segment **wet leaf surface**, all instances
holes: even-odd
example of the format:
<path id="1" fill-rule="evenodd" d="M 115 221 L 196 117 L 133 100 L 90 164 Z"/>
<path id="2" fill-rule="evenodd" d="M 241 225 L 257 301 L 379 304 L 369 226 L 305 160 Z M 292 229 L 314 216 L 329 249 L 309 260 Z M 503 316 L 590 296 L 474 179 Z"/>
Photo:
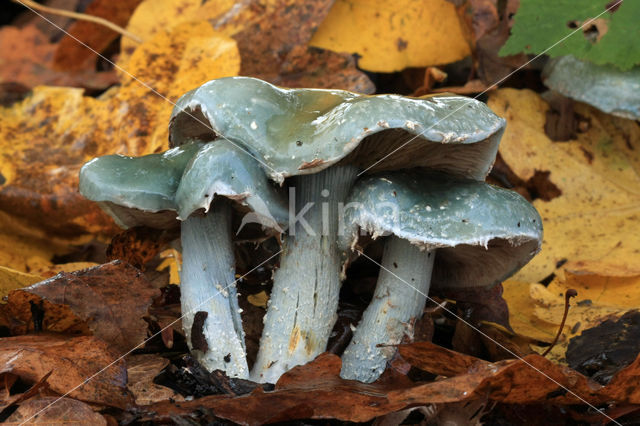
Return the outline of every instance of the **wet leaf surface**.
<path id="1" fill-rule="evenodd" d="M 107 342 L 114 348 L 124 352 L 129 351 L 144 341 L 147 335 L 147 323 L 142 319 L 146 314 L 154 298 L 161 294 L 144 277 L 140 271 L 131 266 L 118 261 L 92 268 L 71 273 L 62 273 L 50 279 L 10 293 L 7 305 L 3 307 L 17 323 L 11 331 L 15 334 L 23 334 L 33 329 L 32 306 L 42 303 L 44 330 L 71 333 L 76 332 L 91 333 Z"/>

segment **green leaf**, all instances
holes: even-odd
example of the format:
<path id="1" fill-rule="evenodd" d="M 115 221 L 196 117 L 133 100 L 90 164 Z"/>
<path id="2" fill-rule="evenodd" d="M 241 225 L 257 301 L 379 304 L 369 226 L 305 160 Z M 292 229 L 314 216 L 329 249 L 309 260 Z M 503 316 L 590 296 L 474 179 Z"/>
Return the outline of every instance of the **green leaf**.
<path id="1" fill-rule="evenodd" d="M 593 22 L 578 30 L 583 24 L 599 15 L 615 3 L 607 0 L 523 0 L 515 16 L 515 22 L 509 39 L 499 52 L 501 56 L 523 53 L 532 54 L 545 53 L 553 57 L 571 54 L 578 58 L 587 60 L 600 65 L 611 64 L 623 70 L 627 70 L 640 63 L 640 44 L 636 42 L 640 37 L 640 0 L 624 0 L 620 5 L 601 15 Z"/>

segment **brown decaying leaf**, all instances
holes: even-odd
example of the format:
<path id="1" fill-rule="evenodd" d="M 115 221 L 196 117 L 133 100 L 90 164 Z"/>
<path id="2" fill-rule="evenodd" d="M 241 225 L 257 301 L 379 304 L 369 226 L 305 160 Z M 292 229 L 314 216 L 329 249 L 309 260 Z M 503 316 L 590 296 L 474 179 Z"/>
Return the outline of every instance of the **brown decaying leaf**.
<path id="1" fill-rule="evenodd" d="M 47 383 L 46 383 L 52 372 L 52 371 L 46 374 L 36 383 L 31 386 L 26 392 L 11 395 L 11 387 L 18 381 L 19 376 L 15 374 L 6 372 L 0 374 L 0 381 L 4 388 L 0 397 L 0 413 L 6 408 L 12 405 L 18 404 L 28 399 L 47 388 Z"/>
<path id="2" fill-rule="evenodd" d="M 177 231 L 174 233 L 165 232 L 146 227 L 141 226 L 127 229 L 113 237 L 106 251 L 107 261 L 120 260 L 129 264 L 139 269 L 144 270 L 145 265 L 153 259 L 159 252 L 165 244 L 178 237 Z"/>
<path id="3" fill-rule="evenodd" d="M 513 24 L 512 18 L 519 6 L 519 0 L 509 0 L 502 2 L 495 0 L 467 0 L 458 9 L 460 20 L 467 29 L 467 39 L 474 46 L 473 55 L 477 74 L 484 84 L 493 85 L 527 61 L 527 55 L 518 55 L 503 57 L 498 56 L 498 51 L 506 41 L 510 34 L 510 29 Z"/>
<path id="4" fill-rule="evenodd" d="M 266 0 L 245 0 L 218 19 L 214 24 L 215 28 L 223 27 L 228 30 L 239 28 L 234 33 L 233 38 L 237 42 L 241 57 L 241 73 L 246 75 L 269 74 L 278 74 L 282 63 L 286 57 L 296 46 L 306 46 L 319 25 L 327 15 L 334 0 L 307 1 L 285 0 L 270 1 Z"/>
<path id="5" fill-rule="evenodd" d="M 67 33 L 58 43 L 53 59 L 53 65 L 56 70 L 65 71 L 75 71 L 94 68 L 97 57 L 94 51 L 101 53 L 120 35 L 114 31 L 102 25 L 85 21 L 76 21 L 67 29 Z M 119 26 L 124 26 L 137 6 L 143 0 L 93 0 L 85 10 L 85 14 L 101 17 Z"/>
<path id="6" fill-rule="evenodd" d="M 25 333 L 33 327 L 30 301 L 36 303 L 43 300 L 45 330 L 60 332 L 89 332 L 109 343 L 113 347 L 121 351 L 128 351 L 142 342 L 147 337 L 147 324 L 143 319 L 154 298 L 159 295 L 159 290 L 152 287 L 139 270 L 118 260 L 107 264 L 84 270 L 68 273 L 62 273 L 50 279 L 10 293 L 5 310 L 21 324 L 12 330 L 13 334 Z"/>
<path id="7" fill-rule="evenodd" d="M 420 342 L 399 346 L 399 353 L 416 367 L 435 374 L 456 376 L 449 380 L 466 380 L 474 384 L 476 394 L 496 401 L 519 404 L 543 403 L 568 404 L 582 404 L 586 401 L 592 404 L 597 405 L 614 401 L 618 404 L 640 404 L 640 355 L 631 364 L 617 373 L 605 387 L 569 368 L 557 364 L 537 354 L 528 355 L 520 359 L 507 360 L 493 363 L 446 349 L 429 342 Z"/>
<path id="8" fill-rule="evenodd" d="M 71 338 L 64 336 L 49 334 L 39 334 L 4 338 L 0 339 L 0 371 L 9 372 L 18 376 L 26 383 L 35 383 L 51 372 L 46 384 L 53 391 L 61 395 L 70 392 L 68 396 L 90 403 L 124 409 L 132 403 L 132 399 L 126 390 L 127 377 L 125 364 L 123 360 L 116 361 L 118 355 L 111 350 L 105 342 L 94 337 L 86 336 Z M 103 370 L 100 374 L 95 374 Z M 79 385 L 83 385 L 74 390 Z"/>
<path id="9" fill-rule="evenodd" d="M 127 358 L 128 388 L 133 395 L 137 405 L 147 405 L 170 399 L 183 402 L 184 398 L 171 389 L 154 383 L 154 378 L 169 364 L 169 360 L 153 354 L 144 354 L 140 355 L 134 355 Z"/>
<path id="10" fill-rule="evenodd" d="M 357 69 L 355 62 L 352 56 L 311 47 L 296 46 L 288 55 L 282 64 L 279 75 L 267 79 L 273 83 L 287 87 L 300 87 L 333 88 L 349 90 L 361 93 L 369 94 L 375 92 L 375 87 L 366 75 Z M 260 78 L 267 78 L 267 75 L 255 75 Z"/>
<path id="11" fill-rule="evenodd" d="M 241 74 L 266 80 L 275 84 L 292 87 L 334 88 L 352 90 L 364 93 L 372 93 L 376 89 L 366 75 L 356 69 L 354 60 L 348 56 L 320 49 L 306 47 L 320 23 L 324 20 L 334 0 L 308 1 L 280 0 L 273 1 L 261 0 L 246 0 L 215 20 L 214 27 L 233 37 L 237 42 L 241 58 Z"/>
<path id="12" fill-rule="evenodd" d="M 82 424 L 96 426 L 107 425 L 107 421 L 101 414 L 94 412 L 90 406 L 80 401 L 68 398 L 64 398 L 59 400 L 49 407 L 50 404 L 58 399 L 55 397 L 43 397 L 31 399 L 21 404 L 19 408 L 6 420 L 6 423 L 13 424 L 40 424 L 44 425 L 59 424 Z"/>
<path id="13" fill-rule="evenodd" d="M 39 85 L 66 86 L 82 87 L 92 89 L 104 89 L 116 83 L 117 79 L 116 74 L 112 71 L 97 72 L 91 68 L 72 73 L 65 70 L 52 70 L 53 63 L 52 58 L 56 47 L 35 25 L 31 24 L 20 28 L 7 26 L 0 29 L 0 82 L 18 83 L 29 88 Z"/>
<path id="14" fill-rule="evenodd" d="M 582 404 L 585 400 L 594 405 L 612 402 L 633 404 L 640 402 L 640 357 L 631 365 L 618 373 L 606 388 L 570 369 L 556 364 L 538 355 L 530 355 L 518 360 L 507 360 L 493 363 L 449 350 L 428 342 L 399 345 L 400 354 L 414 366 L 445 377 L 429 383 L 412 383 L 405 376 L 389 371 L 377 383 L 367 384 L 339 379 L 340 361 L 336 355 L 323 354 L 307 365 L 295 367 L 280 378 L 274 391 L 266 392 L 259 388 L 248 395 L 238 397 L 220 396 L 209 396 L 177 404 L 165 401 L 142 409 L 142 419 L 167 420 L 181 416 L 195 416 L 203 412 L 213 412 L 217 417 L 248 425 L 308 418 L 333 418 L 345 421 L 362 422 L 412 406 L 453 403 L 477 400 L 489 400 L 512 404 L 546 403 L 565 405 Z"/>

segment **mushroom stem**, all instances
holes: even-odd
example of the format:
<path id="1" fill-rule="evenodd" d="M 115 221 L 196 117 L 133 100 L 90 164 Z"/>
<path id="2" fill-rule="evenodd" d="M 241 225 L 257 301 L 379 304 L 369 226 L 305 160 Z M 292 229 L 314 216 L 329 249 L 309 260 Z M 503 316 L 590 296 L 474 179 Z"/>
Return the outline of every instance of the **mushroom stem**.
<path id="1" fill-rule="evenodd" d="M 208 371 L 223 370 L 231 377 L 248 378 L 248 370 L 244 338 L 235 282 L 235 266 L 231 236 L 231 206 L 227 200 L 221 199 L 215 201 L 208 213 L 203 216 L 192 215 L 181 223 L 181 237 L 183 252 L 183 262 L 181 276 L 182 325 L 191 352 Z"/>
<path id="2" fill-rule="evenodd" d="M 341 255 L 337 243 L 338 222 L 339 210 L 356 178 L 357 168 L 350 166 L 335 166 L 319 173 L 294 178 L 290 193 L 290 204 L 295 199 L 295 212 L 290 212 L 290 230 L 284 241 L 279 270 L 274 273 L 274 283 L 264 321 L 264 327 L 256 362 L 252 370 L 251 377 L 253 381 L 275 383 L 282 374 L 295 366 L 307 363 L 325 350 L 336 316 L 340 286 Z"/>
<path id="3" fill-rule="evenodd" d="M 392 358 L 396 351 L 394 346 L 376 347 L 380 344 L 393 345 L 401 343 L 403 336 L 411 333 L 409 323 L 411 319 L 419 316 L 423 311 L 428 293 L 435 254 L 435 250 L 422 250 L 408 241 L 392 235 L 386 242 L 382 260 L 382 265 L 373 297 L 354 333 L 352 340 L 342 356 L 342 364 L 341 377 L 368 383 L 375 381 L 382 373 L 386 366 L 386 362 Z"/>

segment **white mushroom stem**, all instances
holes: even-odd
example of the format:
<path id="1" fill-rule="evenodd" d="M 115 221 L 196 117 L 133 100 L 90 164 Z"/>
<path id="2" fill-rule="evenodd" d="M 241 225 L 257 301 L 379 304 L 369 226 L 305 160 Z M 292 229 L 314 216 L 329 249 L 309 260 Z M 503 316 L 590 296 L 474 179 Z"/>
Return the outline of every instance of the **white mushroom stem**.
<path id="1" fill-rule="evenodd" d="M 208 213 L 203 216 L 191 216 L 181 224 L 181 237 L 183 252 L 183 262 L 181 274 L 181 287 L 182 325 L 191 352 L 208 371 L 223 370 L 231 377 L 248 378 L 248 369 L 244 339 L 235 283 L 235 266 L 231 235 L 231 206 L 227 200 L 215 200 Z M 203 324 L 199 325 L 205 315 Z"/>
<path id="2" fill-rule="evenodd" d="M 292 186 L 296 189 L 290 193 L 290 200 L 295 197 L 295 212 L 290 212 L 290 230 L 285 239 L 279 268 L 274 275 L 274 283 L 264 321 L 264 327 L 256 362 L 252 370 L 251 379 L 258 382 L 275 383 L 282 374 L 295 366 L 307 363 L 325 350 L 331 331 L 336 320 L 340 283 L 341 257 L 337 245 L 339 205 L 344 201 L 356 177 L 357 169 L 350 166 L 335 166 L 319 173 L 294 178 Z M 292 222 L 296 214 L 298 218 L 294 225 Z"/>
<path id="3" fill-rule="evenodd" d="M 410 320 L 421 315 L 425 305 L 431 279 L 435 250 L 422 250 L 408 241 L 391 235 L 385 245 L 380 271 L 374 295 L 354 333 L 352 340 L 342 356 L 342 364 L 341 377 L 368 383 L 375 381 L 384 371 L 387 361 L 391 359 L 396 351 L 396 347 L 376 347 L 380 344 L 393 345 L 400 343 L 405 334 L 411 335 Z"/>

